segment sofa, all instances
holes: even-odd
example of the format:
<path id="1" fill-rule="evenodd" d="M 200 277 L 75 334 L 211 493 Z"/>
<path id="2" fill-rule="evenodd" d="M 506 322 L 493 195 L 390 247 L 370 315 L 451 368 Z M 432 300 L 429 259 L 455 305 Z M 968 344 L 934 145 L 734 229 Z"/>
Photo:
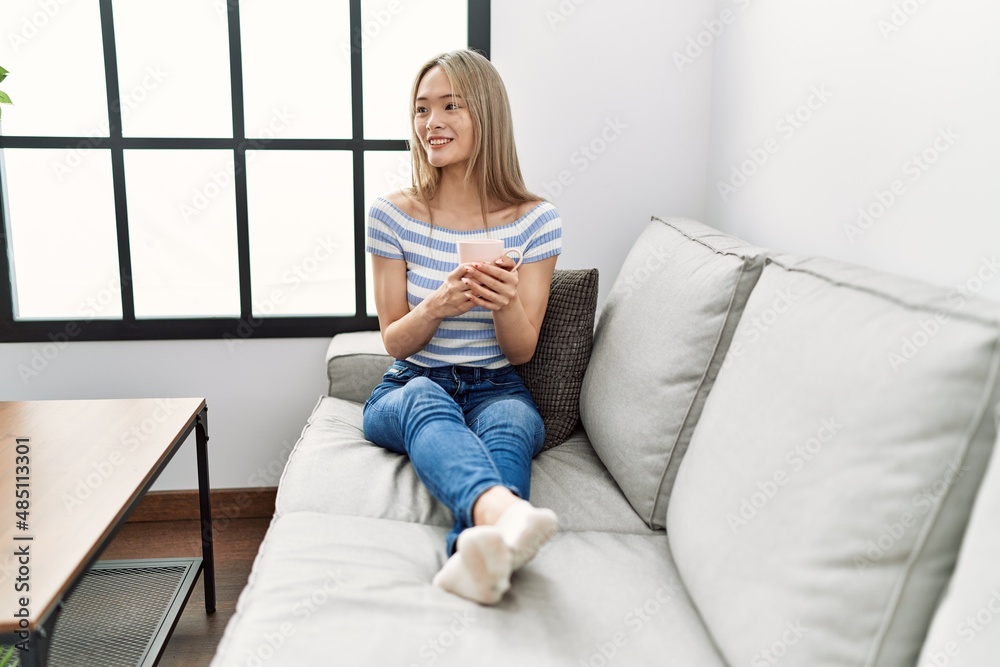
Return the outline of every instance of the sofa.
<path id="1" fill-rule="evenodd" d="M 511 591 L 494 607 L 479 606 L 429 584 L 442 565 L 451 514 L 425 491 L 407 460 L 363 439 L 362 402 L 390 362 L 375 331 L 334 336 L 327 359 L 332 389 L 315 406 L 280 480 L 274 517 L 212 664 L 216 667 L 275 665 L 600 667 L 609 666 L 987 666 L 1000 661 L 1000 457 L 990 457 L 997 441 L 1000 305 L 974 295 L 989 276 L 991 258 L 958 289 L 947 289 L 820 257 L 797 256 L 760 248 L 693 220 L 653 218 L 633 246 L 601 309 L 578 399 L 580 423 L 562 443 L 546 448 L 533 463 L 531 501 L 557 511 L 561 529 L 533 562 L 513 575 Z"/>

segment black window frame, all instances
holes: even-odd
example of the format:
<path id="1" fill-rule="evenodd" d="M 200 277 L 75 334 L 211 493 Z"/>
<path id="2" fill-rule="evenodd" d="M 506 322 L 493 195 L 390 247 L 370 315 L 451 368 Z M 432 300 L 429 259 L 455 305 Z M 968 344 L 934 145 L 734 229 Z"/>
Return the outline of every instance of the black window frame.
<path id="1" fill-rule="evenodd" d="M 227 0 L 233 131 L 233 138 L 123 138 L 112 0 L 99 0 L 110 127 L 108 138 L 78 137 L 0 136 L 0 342 L 60 342 L 69 340 L 90 341 L 328 337 L 340 332 L 378 329 L 377 317 L 367 315 L 367 285 L 365 253 L 365 218 L 369 202 L 365 202 L 364 152 L 409 150 L 408 140 L 364 139 L 361 0 L 350 0 L 352 139 L 258 139 L 245 137 L 239 0 Z M 3 148 L 54 149 L 73 149 L 83 145 L 98 149 L 110 149 L 115 206 L 122 307 L 122 319 L 78 319 L 16 320 L 7 231 L 8 197 L 2 154 Z M 137 319 L 135 315 L 125 184 L 124 151 L 138 149 L 226 149 L 234 152 L 237 239 L 241 315 L 237 317 Z M 356 313 L 351 316 L 254 317 L 252 309 L 246 167 L 246 150 L 336 150 L 352 152 L 354 177 L 355 287 Z M 468 46 L 490 57 L 490 0 L 468 0 Z"/>

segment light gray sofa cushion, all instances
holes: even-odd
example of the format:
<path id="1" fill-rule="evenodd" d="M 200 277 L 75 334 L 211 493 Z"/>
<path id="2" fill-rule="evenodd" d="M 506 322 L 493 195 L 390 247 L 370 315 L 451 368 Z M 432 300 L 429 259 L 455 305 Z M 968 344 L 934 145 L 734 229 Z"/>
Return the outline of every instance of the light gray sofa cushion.
<path id="1" fill-rule="evenodd" d="M 344 332 L 332 338 L 326 354 L 327 371 L 329 382 L 328 395 L 360 403 L 367 399 L 393 360 L 386 351 L 379 331 Z"/>
<path id="2" fill-rule="evenodd" d="M 330 397 L 322 397 L 317 404 L 290 456 L 279 482 L 276 506 L 276 514 L 305 511 L 326 512 L 421 523 L 448 528 L 453 522 L 450 511 L 431 497 L 415 473 L 407 457 L 393 453 L 366 440 L 362 428 L 362 404 Z"/>
<path id="3" fill-rule="evenodd" d="M 247 667 L 255 659 L 269 667 L 309 665 L 391 666 L 562 667 L 665 664 L 689 667 L 725 667 L 678 580 L 663 533 L 644 535 L 611 534 L 595 532 L 559 533 L 531 564 L 515 574 L 512 588 L 497 607 L 483 607 L 433 587 L 429 582 L 442 565 L 445 529 L 405 522 L 305 512 L 277 516 L 271 525 L 211 667 Z"/>
<path id="4" fill-rule="evenodd" d="M 990 408 L 996 403 L 999 306 L 955 299 L 948 291 L 827 260 L 771 257 L 753 292 L 680 469 L 668 512 L 667 529 L 681 576 L 728 663 L 749 665 L 765 646 L 793 665 L 888 667 L 915 663 L 937 600 L 948 580 L 976 490 L 996 436 Z M 789 623 L 805 629 L 802 636 L 785 635 Z"/>
<path id="5" fill-rule="evenodd" d="M 997 452 L 998 442 L 976 499 L 971 518 L 963 542 L 957 565 L 943 601 L 936 613 L 918 663 L 922 667 L 978 667 L 997 663 L 1000 659 L 1000 456 Z"/>
<path id="6" fill-rule="evenodd" d="M 452 524 L 451 512 L 431 496 L 417 477 L 407 457 L 390 452 L 365 440 L 362 428 L 362 404 L 330 397 L 322 397 L 316 406 L 290 456 L 279 485 L 275 508 L 278 514 L 306 511 L 334 513 L 420 523 L 449 528 Z M 560 446 L 541 453 L 533 462 L 531 499 L 536 505 L 556 510 L 562 531 L 594 530 L 646 534 L 652 533 L 634 511 L 600 461 L 581 428 Z"/>
<path id="7" fill-rule="evenodd" d="M 550 508 L 557 512 L 561 531 L 601 531 L 642 534 L 647 535 L 658 531 L 651 531 L 634 510 L 596 454 L 583 428 L 576 430 L 571 437 L 558 447 L 543 452 L 533 461 L 531 483 L 531 502 L 537 506 Z"/>
<path id="8" fill-rule="evenodd" d="M 654 218 L 632 248 L 601 312 L 595 336 L 594 348 L 581 396 L 581 418 L 595 449 L 638 513 L 653 528 L 664 526 L 666 505 L 677 470 L 745 302 L 762 266 L 762 250 L 692 220 Z"/>

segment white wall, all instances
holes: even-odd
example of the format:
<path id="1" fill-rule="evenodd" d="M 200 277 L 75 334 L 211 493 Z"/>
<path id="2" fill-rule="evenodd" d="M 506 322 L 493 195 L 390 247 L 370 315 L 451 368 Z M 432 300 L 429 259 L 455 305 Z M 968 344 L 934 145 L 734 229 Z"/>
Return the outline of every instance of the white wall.
<path id="1" fill-rule="evenodd" d="M 600 268 L 603 294 L 608 290 L 632 242 L 652 214 L 702 216 L 705 199 L 711 57 L 708 52 L 682 73 L 675 67 L 671 57 L 713 12 L 712 0 L 678 3 L 627 2 L 594 0 L 498 0 L 493 3 L 493 58 L 505 79 L 512 100 L 519 151 L 529 187 L 554 200 L 566 222 L 561 268 Z M 282 464 L 318 397 L 325 392 L 324 339 L 249 339 L 232 350 L 222 341 L 194 341 L 70 343 L 59 349 L 50 344 L 0 344 L 0 400 L 166 396 L 207 396 L 209 407 L 211 478 L 215 489 L 275 484 Z M 154 489 L 196 489 L 194 442 L 186 444 L 155 485 Z M 41 369 L 37 376 L 23 371 L 34 363 Z M 592 160 L 580 149 L 593 143 Z M 563 174 L 562 192 L 551 186 Z"/>
<path id="2" fill-rule="evenodd" d="M 994 258 L 1000 247 L 1000 200 L 996 195 L 1000 174 L 1000 76 L 996 73 L 1000 57 L 1000 4 L 986 0 L 904 0 L 748 1 L 718 0 L 716 11 L 731 10 L 733 20 L 715 41 L 707 222 L 764 246 L 797 253 L 825 255 L 999 298 L 1000 283 Z M 799 114 L 798 127 L 785 120 L 786 114 Z M 870 210 L 859 224 L 859 208 Z"/>
<path id="3" fill-rule="evenodd" d="M 711 53 L 707 53 L 681 72 L 671 58 L 713 13 L 713 1 L 661 2 L 590 0 L 498 0 L 492 3 L 492 59 L 506 82 L 511 99 L 518 149 L 528 187 L 557 204 L 564 221 L 564 249 L 559 268 L 599 268 L 603 300 L 637 234 L 648 224 L 651 215 L 703 217 L 705 201 L 711 65 Z"/>

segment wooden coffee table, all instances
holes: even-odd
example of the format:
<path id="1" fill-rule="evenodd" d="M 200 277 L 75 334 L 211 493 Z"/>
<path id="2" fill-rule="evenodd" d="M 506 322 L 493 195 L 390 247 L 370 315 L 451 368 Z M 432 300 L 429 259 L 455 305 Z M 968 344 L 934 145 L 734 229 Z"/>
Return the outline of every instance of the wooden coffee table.
<path id="1" fill-rule="evenodd" d="M 203 398 L 0 402 L 0 644 L 18 645 L 21 666 L 46 666 L 54 627 L 63 603 L 90 568 L 184 441 L 195 431 L 201 517 L 202 556 L 200 567 L 204 575 L 206 613 L 215 612 L 215 586 L 207 447 L 207 407 Z"/>

